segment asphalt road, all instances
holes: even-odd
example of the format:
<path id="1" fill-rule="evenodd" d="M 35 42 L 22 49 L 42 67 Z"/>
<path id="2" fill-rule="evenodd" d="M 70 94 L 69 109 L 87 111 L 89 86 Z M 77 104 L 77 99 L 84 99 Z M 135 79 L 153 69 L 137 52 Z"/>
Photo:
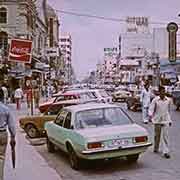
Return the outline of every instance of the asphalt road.
<path id="1" fill-rule="evenodd" d="M 149 148 L 148 151 L 141 155 L 137 164 L 128 164 L 125 160 L 121 159 L 113 160 L 114 161 L 96 162 L 92 163 L 78 171 L 72 170 L 69 164 L 67 156 L 63 153 L 59 151 L 53 154 L 48 153 L 45 143 L 44 145 L 35 146 L 36 150 L 39 152 L 52 168 L 54 168 L 63 180 L 179 180 L 180 178 L 180 110 L 178 113 L 173 107 L 172 112 L 173 125 L 170 129 L 171 149 L 171 159 L 166 159 L 160 154 L 154 154 L 152 151 L 153 146 Z M 153 133 L 153 127 L 151 124 L 145 125 L 142 123 L 141 116 L 141 112 L 134 112 L 128 111 L 131 117 L 139 124 L 145 127 L 150 133 L 152 139 Z"/>

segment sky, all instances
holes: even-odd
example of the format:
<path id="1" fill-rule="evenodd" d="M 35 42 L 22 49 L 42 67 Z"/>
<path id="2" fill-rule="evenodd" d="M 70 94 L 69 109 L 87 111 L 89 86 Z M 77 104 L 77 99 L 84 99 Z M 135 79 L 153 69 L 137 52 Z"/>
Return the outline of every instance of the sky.
<path id="1" fill-rule="evenodd" d="M 95 70 L 97 62 L 103 62 L 103 49 L 106 47 L 114 47 L 118 46 L 118 38 L 120 34 L 125 30 L 126 24 L 121 22 L 115 22 L 95 19 L 84 17 L 80 17 L 59 13 L 58 14 L 60 22 L 60 32 L 69 32 L 72 36 L 73 47 L 72 58 L 72 62 L 77 78 L 81 79 L 85 76 L 91 71 Z M 55 9 L 74 12 L 115 18 L 126 19 L 127 16 L 144 16 L 149 17 L 149 20 L 153 22 L 167 22 L 174 21 L 180 24 L 180 17 L 177 15 L 180 14 L 180 0 L 48 0 L 48 3 Z M 158 26 L 163 26 L 161 25 L 155 25 Z"/>

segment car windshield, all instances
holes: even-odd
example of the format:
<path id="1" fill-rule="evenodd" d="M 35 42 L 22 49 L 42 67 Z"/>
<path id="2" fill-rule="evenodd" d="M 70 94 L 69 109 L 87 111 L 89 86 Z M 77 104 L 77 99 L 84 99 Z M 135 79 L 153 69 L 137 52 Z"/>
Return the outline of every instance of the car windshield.
<path id="1" fill-rule="evenodd" d="M 131 124 L 132 122 L 130 118 L 123 112 L 121 108 L 115 107 L 111 108 L 106 108 L 96 109 L 81 111 L 77 113 L 76 114 L 75 125 L 76 129 L 93 128 L 97 127 L 110 126 L 122 125 Z"/>

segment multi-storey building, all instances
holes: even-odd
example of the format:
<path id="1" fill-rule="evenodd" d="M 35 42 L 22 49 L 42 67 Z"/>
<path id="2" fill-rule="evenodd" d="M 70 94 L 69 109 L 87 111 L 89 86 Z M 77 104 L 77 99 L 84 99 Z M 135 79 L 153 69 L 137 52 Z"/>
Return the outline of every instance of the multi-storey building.
<path id="1" fill-rule="evenodd" d="M 72 77 L 73 79 L 72 74 L 72 39 L 70 34 L 62 34 L 60 38 L 60 42 L 59 42 L 60 44 L 61 52 L 65 62 L 65 66 L 66 68 L 65 77 L 66 81 L 67 81 L 71 83 L 72 81 Z"/>
<path id="2" fill-rule="evenodd" d="M 56 69 L 58 72 L 59 66 L 56 65 L 61 61 L 59 55 L 59 21 L 58 17 L 53 8 L 48 5 L 46 0 L 38 0 L 34 1 L 30 0 L 0 0 L 0 60 L 5 62 L 6 64 L 9 63 L 11 68 L 8 75 L 13 78 L 12 82 L 14 82 L 18 79 L 23 79 L 27 75 L 32 77 L 32 75 L 38 76 L 44 77 L 45 71 L 51 72 L 56 75 Z M 8 53 L 8 48 L 10 44 L 10 39 L 15 38 L 32 40 L 33 44 L 32 55 L 32 60 L 30 64 L 15 63 L 11 63 L 7 61 Z M 56 49 L 57 54 L 53 55 L 47 53 L 48 48 Z"/>
<path id="3" fill-rule="evenodd" d="M 7 58 L 8 56 L 8 48 L 10 44 L 10 42 L 12 38 L 16 38 L 32 40 L 34 44 L 34 42 L 36 29 L 36 18 L 38 14 L 36 7 L 34 2 L 30 0 L 9 0 L 5 1 L 1 0 L 0 3 L 0 41 L 1 57 L 5 67 L 8 65 L 11 68 L 8 79 L 13 83 L 9 83 L 11 84 L 17 84 L 17 76 L 19 80 L 20 79 L 22 78 L 21 74 L 25 72 L 26 68 L 25 64 L 16 63 L 12 63 L 8 62 Z"/>

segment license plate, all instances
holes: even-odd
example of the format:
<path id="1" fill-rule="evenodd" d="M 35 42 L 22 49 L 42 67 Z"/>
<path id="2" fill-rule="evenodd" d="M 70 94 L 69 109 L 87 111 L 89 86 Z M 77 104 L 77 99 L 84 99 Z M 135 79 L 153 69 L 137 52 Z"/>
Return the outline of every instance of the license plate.
<path id="1" fill-rule="evenodd" d="M 117 140 L 112 140 L 112 143 L 109 145 L 112 147 L 118 147 L 123 146 L 121 147 L 126 146 L 128 146 L 130 143 L 130 139 L 115 139 Z"/>

